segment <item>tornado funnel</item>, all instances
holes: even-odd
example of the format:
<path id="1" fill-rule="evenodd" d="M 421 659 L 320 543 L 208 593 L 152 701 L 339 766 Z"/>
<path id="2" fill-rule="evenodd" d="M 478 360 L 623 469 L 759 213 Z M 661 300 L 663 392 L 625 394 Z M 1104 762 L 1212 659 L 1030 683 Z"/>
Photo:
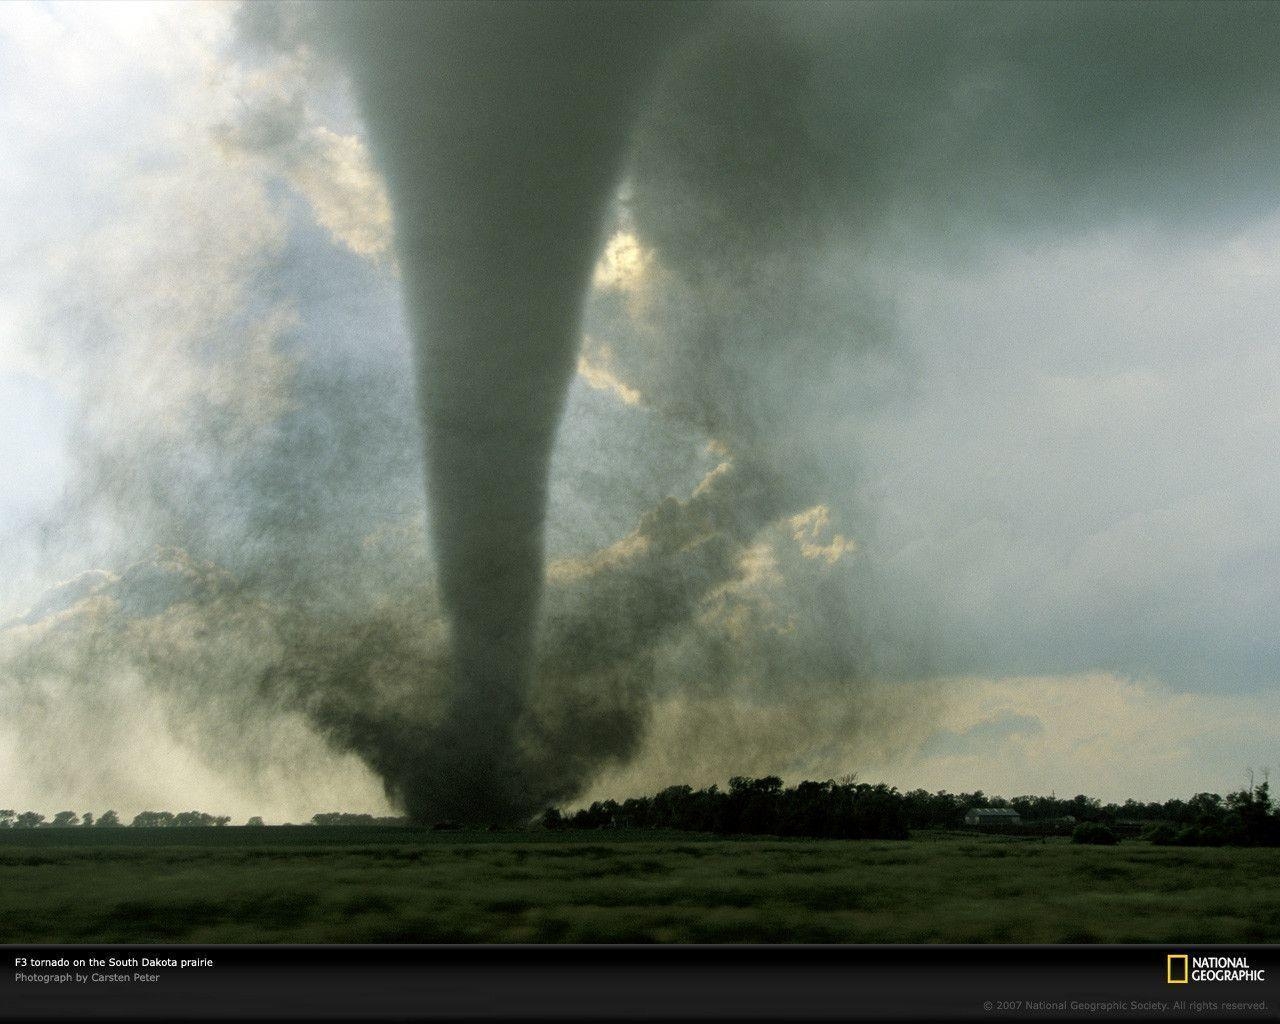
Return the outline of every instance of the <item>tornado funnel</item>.
<path id="1" fill-rule="evenodd" d="M 412 817 L 512 821 L 533 811 L 522 782 L 516 732 L 533 673 L 544 565 L 544 524 L 550 456 L 579 344 L 581 310 L 603 223 L 628 147 L 633 115 L 660 55 L 687 14 L 685 8 L 629 3 L 353 4 L 333 13 L 375 154 L 388 183 L 394 214 L 398 257 L 416 348 L 431 533 L 451 632 L 452 690 L 445 722 L 433 733 L 411 778 L 388 782 Z"/>

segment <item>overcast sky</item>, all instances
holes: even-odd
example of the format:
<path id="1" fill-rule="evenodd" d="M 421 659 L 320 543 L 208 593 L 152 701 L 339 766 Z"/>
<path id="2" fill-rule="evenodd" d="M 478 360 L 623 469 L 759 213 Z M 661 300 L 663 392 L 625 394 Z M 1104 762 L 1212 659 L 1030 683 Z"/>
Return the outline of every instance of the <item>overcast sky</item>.
<path id="1" fill-rule="evenodd" d="M 782 12 L 777 117 L 737 118 L 760 162 L 662 177 L 673 149 L 735 104 L 772 103 L 768 75 L 741 91 L 734 40 L 682 55 L 670 79 L 692 102 L 659 93 L 638 137 L 635 169 L 621 189 L 588 304 L 584 347 L 554 462 L 549 532 L 553 574 L 621 541 L 667 495 L 686 500 L 721 460 L 725 437 L 663 410 L 684 386 L 662 334 L 704 298 L 681 283 L 722 244 L 739 260 L 786 260 L 808 310 L 788 339 L 744 341 L 738 357 L 754 422 L 817 468 L 812 501 L 761 531 L 733 582 L 757 607 L 809 609 L 801 595 L 839 590 L 858 636 L 858 678 L 794 684 L 754 672 L 710 694 L 660 678 L 639 754 L 594 780 L 589 796 L 759 772 L 825 777 L 849 771 L 904 787 L 1162 798 L 1242 785 L 1246 769 L 1276 765 L 1280 679 L 1280 345 L 1280 137 L 1276 7 L 787 7 Z M 390 209 L 342 71 L 306 42 L 267 40 L 229 4 L 11 4 L 0 11 L 0 570 L 0 621 L 26 617 L 0 634 L 0 777 L 17 782 L 5 805 L 131 811 L 150 806 L 296 818 L 336 807 L 384 809 L 378 783 L 355 756 L 331 749 L 298 717 L 262 709 L 261 750 L 248 768 L 231 769 L 196 736 L 209 709 L 178 703 L 120 651 L 130 627 L 194 598 L 184 589 L 150 603 L 166 574 L 125 573 L 163 547 L 263 585 L 262 600 L 286 600 L 296 574 L 323 575 L 331 594 L 401 594 L 401 573 L 428 573 L 418 432 Z M 50 589 L 90 569 L 113 573 L 110 670 L 48 655 L 103 628 L 93 580 L 48 601 Z M 91 737 L 90 718 L 119 741 L 145 733 L 133 760 L 49 761 L 51 734 Z M 712 207 L 733 235 L 684 237 L 679 222 Z M 788 228 L 788 195 L 808 186 L 804 160 L 822 192 Z M 800 143 L 769 136 L 799 110 Z M 679 637 L 658 660 L 678 664 Z"/>

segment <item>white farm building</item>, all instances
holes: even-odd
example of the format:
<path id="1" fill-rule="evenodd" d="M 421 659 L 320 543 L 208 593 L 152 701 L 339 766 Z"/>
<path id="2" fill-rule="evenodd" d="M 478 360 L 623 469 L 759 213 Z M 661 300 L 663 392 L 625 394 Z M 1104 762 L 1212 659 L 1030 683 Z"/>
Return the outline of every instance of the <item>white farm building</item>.
<path id="1" fill-rule="evenodd" d="M 974 808 L 969 810 L 964 819 L 966 825 L 980 827 L 1001 827 L 1020 824 L 1021 820 L 1017 811 L 1011 808 Z"/>

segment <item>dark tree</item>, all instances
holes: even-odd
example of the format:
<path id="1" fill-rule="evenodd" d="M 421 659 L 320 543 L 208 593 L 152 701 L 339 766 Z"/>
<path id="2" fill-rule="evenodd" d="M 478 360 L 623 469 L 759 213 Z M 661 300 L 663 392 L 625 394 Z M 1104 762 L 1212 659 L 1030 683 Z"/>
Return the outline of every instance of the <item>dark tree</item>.
<path id="1" fill-rule="evenodd" d="M 143 827 L 147 828 L 171 826 L 174 822 L 174 816 L 171 812 L 144 811 L 136 815 L 132 822 L 130 827 Z"/>

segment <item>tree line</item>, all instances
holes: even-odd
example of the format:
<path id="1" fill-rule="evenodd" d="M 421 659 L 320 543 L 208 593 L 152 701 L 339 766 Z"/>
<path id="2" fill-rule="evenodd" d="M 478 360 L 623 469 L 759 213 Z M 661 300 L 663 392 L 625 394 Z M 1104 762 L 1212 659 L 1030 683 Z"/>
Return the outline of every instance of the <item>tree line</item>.
<path id="1" fill-rule="evenodd" d="M 818 782 L 806 781 L 788 789 L 777 775 L 760 778 L 734 777 L 725 792 L 714 786 L 696 791 L 688 785 L 670 787 L 651 797 L 599 801 L 568 816 L 553 807 L 543 815 L 542 824 L 551 829 L 566 827 L 590 829 L 613 827 L 685 830 L 729 835 L 740 834 L 819 837 L 824 838 L 908 838 L 910 823 L 901 793 L 885 784 L 858 783 L 854 780 Z"/>
<path id="2" fill-rule="evenodd" d="M 1079 842 L 1111 842 L 1122 832 L 1141 835 L 1159 845 L 1280 845 L 1280 810 L 1271 796 L 1268 779 L 1224 796 L 1201 792 L 1184 801 L 1105 803 L 1082 794 L 1069 798 L 1050 796 L 989 797 L 981 791 L 967 793 L 931 792 L 921 789 L 902 792 L 885 784 L 860 783 L 853 776 L 823 782 L 806 781 L 788 788 L 778 776 L 731 778 L 727 789 L 671 786 L 652 796 L 599 801 L 571 813 L 552 807 L 539 818 L 545 829 L 658 829 L 730 835 L 766 835 L 843 839 L 906 839 L 912 831 L 963 829 L 966 815 L 973 809 L 1012 808 L 1021 820 L 1003 830 L 1028 835 L 1070 834 Z M 95 818 L 90 812 L 58 811 L 50 821 L 38 812 L 0 809 L 0 828 L 125 827 L 114 810 Z M 129 827 L 219 827 L 229 825 L 230 817 L 198 812 L 143 811 L 134 817 Z M 411 823 L 405 818 L 330 811 L 312 816 L 313 826 L 403 826 Z M 250 828 L 264 825 L 256 815 L 244 823 Z"/>
<path id="3" fill-rule="evenodd" d="M 708 832 L 725 835 L 744 834 L 836 838 L 906 838 L 912 830 L 953 830 L 965 827 L 965 817 L 972 809 L 1012 808 L 1022 820 L 1007 830 L 1035 835 L 1059 831 L 1069 835 L 1083 827 L 1084 842 L 1105 841 L 1105 831 L 1138 825 L 1140 834 L 1158 844 L 1203 845 L 1280 845 L 1280 817 L 1266 781 L 1226 795 L 1199 793 L 1187 800 L 1108 803 L 1081 794 L 1067 799 L 1050 796 L 989 797 L 980 791 L 956 794 L 918 789 L 904 793 L 883 784 L 872 785 L 851 780 L 803 783 L 786 788 L 778 776 L 731 778 L 728 789 L 672 786 L 651 797 L 598 801 L 569 815 L 554 807 L 543 814 L 542 824 L 549 829 L 650 828 Z"/>
<path id="4" fill-rule="evenodd" d="M 108 810 L 95 819 L 91 811 L 81 815 L 74 811 L 58 811 L 51 820 L 46 820 L 45 815 L 33 811 L 17 812 L 11 809 L 0 809 L 0 828 L 12 828 L 23 829 L 47 827 L 59 828 L 80 827 L 105 827 L 112 828 L 125 827 L 115 810 Z M 164 811 L 143 811 L 136 815 L 130 823 L 130 827 L 219 827 L 228 825 L 231 820 L 230 816 L 217 816 L 197 811 L 175 813 Z M 260 826 L 262 822 L 259 817 L 255 822 Z M 255 819 L 251 819 L 247 824 L 254 824 Z"/>

